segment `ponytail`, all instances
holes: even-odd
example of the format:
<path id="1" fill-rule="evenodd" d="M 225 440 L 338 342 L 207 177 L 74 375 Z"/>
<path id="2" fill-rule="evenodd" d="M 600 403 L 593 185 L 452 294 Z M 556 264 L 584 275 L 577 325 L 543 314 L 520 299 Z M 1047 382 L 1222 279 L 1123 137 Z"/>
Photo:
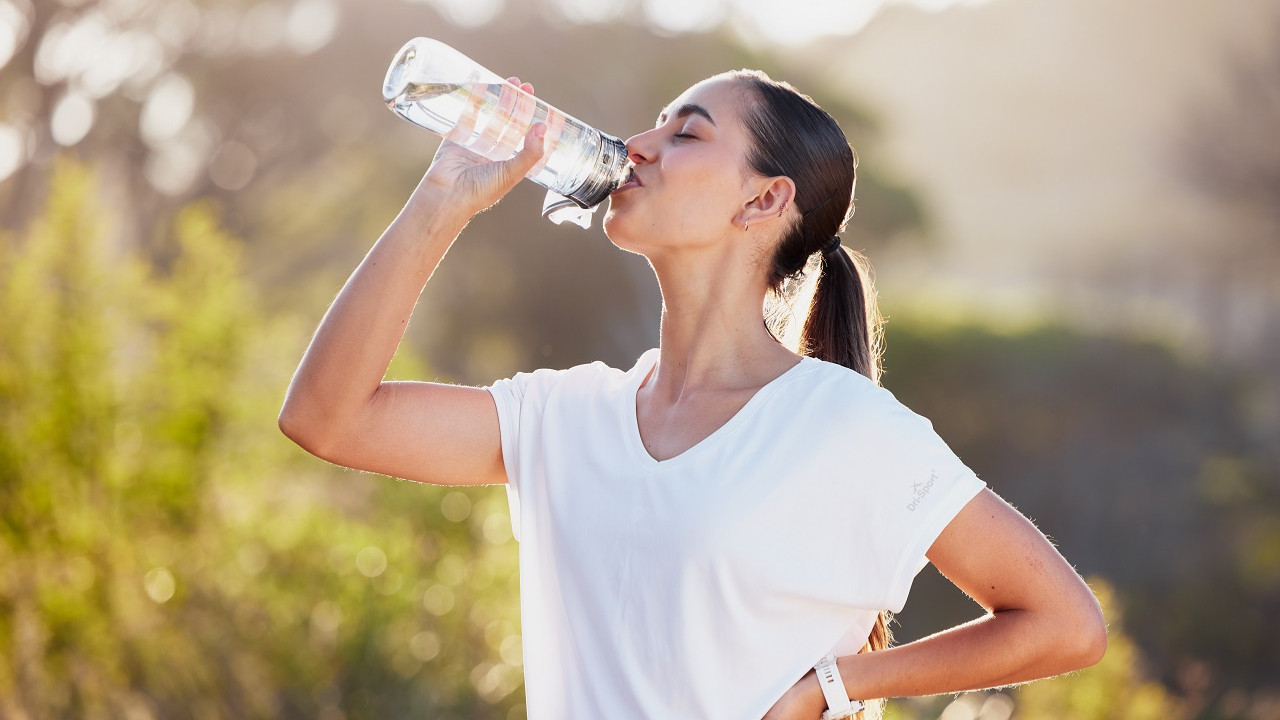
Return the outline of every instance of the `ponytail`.
<path id="1" fill-rule="evenodd" d="M 879 314 L 870 264 L 860 252 L 845 249 L 837 244 L 832 250 L 823 252 L 821 273 L 818 279 L 809 313 L 801 333 L 801 353 L 851 368 L 878 384 L 882 366 L 882 319 Z"/>
<path id="2" fill-rule="evenodd" d="M 784 306 L 811 273 L 815 254 L 820 254 L 820 271 L 797 343 L 787 343 L 803 354 L 847 367 L 878 383 L 881 371 L 882 327 L 869 263 L 860 253 L 842 248 L 836 236 L 852 214 L 857 158 L 836 121 L 821 107 L 787 83 L 775 81 L 760 71 L 743 70 L 730 73 L 750 91 L 755 102 L 743 118 L 753 141 L 747 160 L 752 170 L 766 177 L 789 176 L 797 187 L 793 205 L 801 217 L 786 228 L 769 264 L 768 287 L 772 302 L 765 315 L 765 325 L 776 339 L 790 326 Z M 861 653 L 885 649 L 892 643 L 890 611 L 881 609 Z M 861 698 L 867 707 L 857 715 L 858 720 L 882 718 L 885 701 Z"/>

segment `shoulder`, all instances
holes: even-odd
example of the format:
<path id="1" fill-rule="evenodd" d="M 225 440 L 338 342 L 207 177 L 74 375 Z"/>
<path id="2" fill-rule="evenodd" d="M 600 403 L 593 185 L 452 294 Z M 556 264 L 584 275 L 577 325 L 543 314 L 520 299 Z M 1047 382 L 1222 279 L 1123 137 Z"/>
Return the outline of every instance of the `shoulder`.
<path id="1" fill-rule="evenodd" d="M 807 400 L 817 402 L 820 406 L 828 409 L 854 413 L 874 412 L 903 407 L 890 391 L 878 385 L 861 373 L 841 365 L 807 356 L 803 361 L 808 367 L 795 389 L 797 393 L 805 395 Z"/>
<path id="2" fill-rule="evenodd" d="M 810 366 L 801 383 L 797 383 L 794 394 L 807 410 L 833 427 L 861 431 L 872 437 L 879 433 L 892 430 L 920 429 L 931 430 L 930 421 L 914 412 L 900 401 L 891 391 L 879 385 L 860 373 L 844 366 L 815 358 L 806 358 L 805 362 Z"/>
<path id="3" fill-rule="evenodd" d="M 500 379 L 491 384 L 491 387 L 503 387 L 518 391 L 522 395 L 534 395 L 547 396 L 553 393 L 574 392 L 589 392 L 623 382 L 629 377 L 631 371 L 616 368 L 601 360 L 597 360 L 563 368 L 542 368 L 518 372 L 509 378 Z"/>

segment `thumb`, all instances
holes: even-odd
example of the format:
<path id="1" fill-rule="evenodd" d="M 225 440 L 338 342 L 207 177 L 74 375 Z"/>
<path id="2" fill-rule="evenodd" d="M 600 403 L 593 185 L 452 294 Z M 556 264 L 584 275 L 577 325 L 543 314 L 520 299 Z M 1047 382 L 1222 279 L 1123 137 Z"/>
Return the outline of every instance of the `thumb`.
<path id="1" fill-rule="evenodd" d="M 545 152 L 545 145 L 546 123 L 535 123 L 526 134 L 523 147 L 516 155 L 504 162 L 505 169 L 509 175 L 514 175 L 517 179 L 525 176 L 542 158 Z"/>

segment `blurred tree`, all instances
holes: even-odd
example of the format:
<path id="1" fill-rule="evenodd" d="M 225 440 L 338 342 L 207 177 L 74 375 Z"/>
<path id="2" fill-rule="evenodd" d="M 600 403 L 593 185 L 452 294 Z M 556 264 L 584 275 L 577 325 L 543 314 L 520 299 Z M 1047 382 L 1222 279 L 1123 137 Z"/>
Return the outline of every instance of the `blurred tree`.
<path id="1" fill-rule="evenodd" d="M 295 324 L 263 318 L 240 274 L 238 243 L 219 229 L 212 206 L 192 205 L 178 216 L 170 268 L 157 273 L 134 252 L 106 245 L 110 217 L 97 203 L 93 176 L 81 165 L 59 161 L 46 207 L 23 238 L 0 242 L 0 475 L 0 715 L 7 717 L 346 717 L 503 715 L 520 702 L 520 654 L 515 564 L 503 494 L 490 487 L 464 491 L 316 471 L 273 427 L 280 394 L 305 337 Z"/>

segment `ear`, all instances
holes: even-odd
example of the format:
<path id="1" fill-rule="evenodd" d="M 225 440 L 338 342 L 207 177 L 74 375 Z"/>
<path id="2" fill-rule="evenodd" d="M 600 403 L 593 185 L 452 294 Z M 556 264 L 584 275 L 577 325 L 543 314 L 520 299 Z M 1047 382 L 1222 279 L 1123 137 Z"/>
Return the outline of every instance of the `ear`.
<path id="1" fill-rule="evenodd" d="M 756 193 L 741 208 L 735 220 L 737 226 L 763 226 L 769 221 L 781 219 L 786 211 L 794 207 L 795 185 L 789 177 L 780 176 L 761 180 L 756 189 Z"/>

